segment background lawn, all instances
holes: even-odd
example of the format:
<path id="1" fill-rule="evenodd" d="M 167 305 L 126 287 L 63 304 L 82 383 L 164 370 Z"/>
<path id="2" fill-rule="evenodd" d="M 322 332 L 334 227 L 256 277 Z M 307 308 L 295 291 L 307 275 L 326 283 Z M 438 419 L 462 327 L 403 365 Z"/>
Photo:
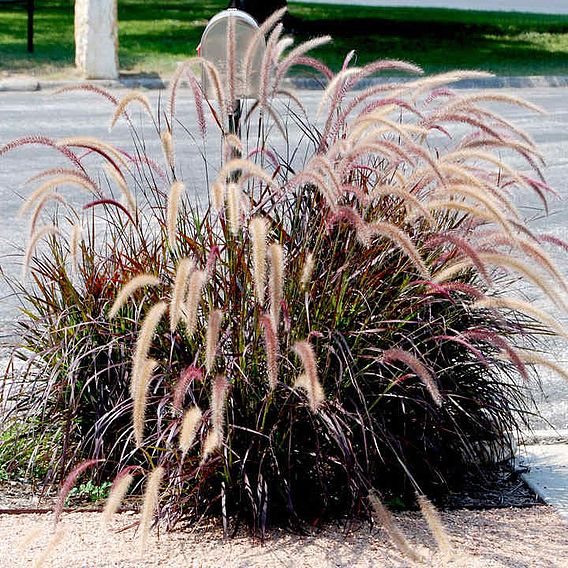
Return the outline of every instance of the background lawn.
<path id="1" fill-rule="evenodd" d="M 359 64 L 378 58 L 399 58 L 421 64 L 427 72 L 461 68 L 477 68 L 508 75 L 568 74 L 568 16 L 495 13 L 437 9 L 393 8 L 373 8 L 300 4 L 290 4 L 291 28 L 299 40 L 328 33 L 335 38 L 333 44 L 319 49 L 319 56 L 336 70 L 349 49 L 357 48 Z M 121 69 L 126 72 L 167 75 L 175 69 L 176 62 L 192 56 L 207 20 L 227 5 L 227 1 L 167 0 L 119 0 Z M 73 0 L 36 0 L 36 53 L 30 56 L 26 51 L 26 17 L 23 9 L 0 7 L 0 73 L 22 72 L 54 76 L 73 75 Z"/>

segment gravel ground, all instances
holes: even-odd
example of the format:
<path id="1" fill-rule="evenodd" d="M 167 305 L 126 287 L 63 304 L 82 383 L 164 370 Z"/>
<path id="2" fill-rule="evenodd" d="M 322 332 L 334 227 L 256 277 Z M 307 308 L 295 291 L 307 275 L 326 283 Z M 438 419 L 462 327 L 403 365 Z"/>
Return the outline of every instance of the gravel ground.
<path id="1" fill-rule="evenodd" d="M 70 513 L 64 515 L 59 527 L 59 542 L 49 550 L 48 542 L 52 539 L 52 515 L 0 515 L 0 567 L 15 568 L 41 565 L 56 568 L 142 568 L 147 567 L 174 568 L 274 568 L 278 567 L 339 568 L 411 567 L 415 565 L 401 556 L 389 543 L 380 529 L 370 529 L 365 525 L 349 532 L 331 526 L 311 536 L 296 536 L 284 531 L 272 531 L 263 545 L 243 535 L 223 541 L 221 530 L 209 527 L 192 532 L 174 532 L 151 537 L 146 553 L 140 554 L 137 534 L 131 526 L 138 518 L 133 512 L 117 516 L 112 533 L 100 529 L 100 515 L 91 513 Z M 568 566 L 568 546 L 566 536 L 566 526 L 551 508 L 543 506 L 521 509 L 497 509 L 482 511 L 456 511 L 443 513 L 442 517 L 450 535 L 454 551 L 452 559 L 446 560 L 432 554 L 434 545 L 423 520 L 415 513 L 397 514 L 397 521 L 417 551 L 427 558 L 425 565 L 436 568 L 442 566 L 476 568 L 527 568 L 531 567 L 548 568 Z"/>

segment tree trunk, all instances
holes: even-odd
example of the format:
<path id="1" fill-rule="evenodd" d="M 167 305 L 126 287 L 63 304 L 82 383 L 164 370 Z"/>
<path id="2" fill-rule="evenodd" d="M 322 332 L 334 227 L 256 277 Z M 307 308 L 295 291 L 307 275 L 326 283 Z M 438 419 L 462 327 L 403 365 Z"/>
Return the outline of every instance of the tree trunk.
<path id="1" fill-rule="evenodd" d="M 230 7 L 235 7 L 248 13 L 255 18 L 256 21 L 260 24 L 275 11 L 283 7 L 287 6 L 287 0 L 237 0 L 230 3 Z"/>

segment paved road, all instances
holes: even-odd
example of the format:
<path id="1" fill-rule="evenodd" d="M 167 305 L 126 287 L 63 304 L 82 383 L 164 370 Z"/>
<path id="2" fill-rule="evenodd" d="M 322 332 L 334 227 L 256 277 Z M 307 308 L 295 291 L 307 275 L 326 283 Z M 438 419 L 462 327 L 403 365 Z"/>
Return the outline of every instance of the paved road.
<path id="1" fill-rule="evenodd" d="M 402 7 L 424 7 L 449 8 L 473 10 L 506 11 L 526 12 L 550 14 L 568 14 L 568 0 L 499 0 L 495 1 L 491 0 L 309 0 L 313 3 L 328 4 L 344 4 L 365 6 Z"/>
<path id="2" fill-rule="evenodd" d="M 128 149 L 132 144 L 126 128 L 119 126 L 110 135 L 107 130 L 111 109 L 108 103 L 90 94 L 51 95 L 40 92 L 36 93 L 0 93 L 0 145 L 14 138 L 41 133 L 55 138 L 80 135 L 101 137 Z M 61 164 L 52 150 L 34 147 L 15 151 L 0 159 L 0 264 L 6 273 L 15 275 L 19 274 L 19 261 L 9 255 L 23 246 L 26 236 L 25 222 L 16 216 L 22 199 L 18 195 L 29 193 L 30 189 L 22 187 L 23 180 L 35 173 Z M 512 108 L 501 109 L 506 117 L 530 133 L 539 145 L 548 162 L 547 174 L 550 183 L 564 196 L 568 195 L 567 173 L 568 169 L 568 108 L 566 104 L 568 90 L 563 88 L 548 88 L 510 91 L 542 106 L 550 111 L 547 116 L 532 116 L 521 110 Z M 558 428 L 568 428 L 568 384 L 562 380 L 543 372 L 543 380 L 548 399 L 542 401 L 542 412 Z M 178 144 L 178 154 L 189 190 L 197 197 L 205 193 L 203 161 L 188 149 L 194 146 L 188 142 Z M 568 240 L 568 205 L 561 201 L 553 204 L 553 213 L 548 217 L 536 216 L 531 226 L 546 231 Z M 16 301 L 8 296 L 6 284 L 0 283 L 0 336 L 7 331 L 8 325 L 17 316 Z M 188 97 L 184 94 L 178 104 L 180 114 L 189 125 L 195 120 Z M 316 92 L 302 92 L 301 96 L 309 108 L 315 109 L 321 95 Z M 536 201 L 524 201 L 520 204 L 528 217 L 535 217 Z M 557 359 L 568 367 L 568 355 L 559 347 L 555 352 Z M 218 160 L 218 148 L 213 144 L 206 149 L 213 161 Z M 545 300 L 536 298 L 535 302 L 545 309 L 554 310 Z M 160 149 L 149 142 L 149 150 L 160 159 Z M 568 278 L 568 259 L 564 256 L 562 268 Z M 154 139 L 150 131 L 146 129 L 145 138 Z M 158 95 L 153 91 L 150 96 L 154 101 Z M 292 137 L 298 137 L 299 133 L 295 130 Z"/>

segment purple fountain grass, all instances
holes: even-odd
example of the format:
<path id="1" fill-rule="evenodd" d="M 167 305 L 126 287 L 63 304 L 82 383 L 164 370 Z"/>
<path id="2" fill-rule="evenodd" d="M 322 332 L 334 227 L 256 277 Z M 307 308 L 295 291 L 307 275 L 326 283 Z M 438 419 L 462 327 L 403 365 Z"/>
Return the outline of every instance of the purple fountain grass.
<path id="1" fill-rule="evenodd" d="M 181 411 L 184 399 L 189 388 L 195 380 L 199 382 L 203 381 L 203 372 L 197 367 L 193 366 L 189 366 L 182 371 L 176 383 L 172 399 L 172 407 L 178 411 Z"/>
<path id="2" fill-rule="evenodd" d="M 389 538 L 404 556 L 416 563 L 422 563 L 424 559 L 414 550 L 409 542 L 396 523 L 391 513 L 384 505 L 374 491 L 371 491 L 368 496 L 374 514 Z"/>
<path id="3" fill-rule="evenodd" d="M 177 225 L 179 206 L 180 200 L 185 190 L 185 185 L 179 181 L 174 181 L 170 189 L 170 192 L 168 196 L 167 211 L 167 219 L 168 241 L 173 250 L 177 248 Z"/>
<path id="4" fill-rule="evenodd" d="M 112 130 L 121 116 L 125 113 L 128 106 L 134 102 L 139 103 L 153 122 L 154 120 L 154 115 L 148 97 L 137 91 L 130 91 L 128 94 L 121 98 L 116 107 L 109 129 Z"/>
<path id="5" fill-rule="evenodd" d="M 132 295 L 140 288 L 152 286 L 158 286 L 162 283 L 157 276 L 149 274 L 141 274 L 130 279 L 128 283 L 123 286 L 110 309 L 108 313 L 109 320 L 115 318 L 121 309 Z"/>
<path id="6" fill-rule="evenodd" d="M 207 373 L 210 374 L 214 367 L 218 349 L 221 322 L 224 314 L 222 309 L 215 309 L 210 312 L 208 320 L 206 336 L 206 348 L 205 365 Z"/>
<path id="7" fill-rule="evenodd" d="M 179 436 L 179 447 L 183 454 L 187 453 L 193 444 L 197 435 L 197 433 L 202 421 L 202 412 L 198 406 L 191 406 L 184 414 L 181 428 Z"/>
<path id="8" fill-rule="evenodd" d="M 127 470 L 119 473 L 116 477 L 114 481 L 106 501 L 101 520 L 102 524 L 108 527 L 114 515 L 118 512 L 127 493 L 134 479 L 134 475 L 130 471 L 131 468 L 127 468 Z"/>
<path id="9" fill-rule="evenodd" d="M 145 420 L 147 401 L 147 395 L 154 372 L 158 365 L 158 362 L 152 359 L 147 359 L 137 364 L 139 365 L 133 370 L 133 375 L 131 387 L 133 402 L 133 415 L 132 417 L 134 437 L 137 447 L 142 447 L 144 432 Z"/>
<path id="10" fill-rule="evenodd" d="M 158 466 L 149 475 L 146 485 L 140 523 L 140 536 L 139 545 L 142 553 L 146 548 L 151 528 L 156 510 L 158 508 L 160 495 L 160 487 L 164 473 L 163 467 Z"/>
<path id="11" fill-rule="evenodd" d="M 391 348 L 384 352 L 382 359 L 385 364 L 396 362 L 401 362 L 411 369 L 412 371 L 424 385 L 428 391 L 432 399 L 437 406 L 442 406 L 443 400 L 435 376 L 431 370 L 415 356 L 407 351 L 396 348 Z"/>
<path id="12" fill-rule="evenodd" d="M 187 335 L 190 337 L 195 333 L 198 320 L 198 309 L 201 302 L 203 289 L 207 281 L 207 272 L 200 270 L 194 270 L 191 274 L 189 278 L 186 297 L 182 310 L 182 315 L 186 330 Z"/>
<path id="13" fill-rule="evenodd" d="M 269 284 L 270 312 L 274 330 L 277 331 L 280 323 L 281 305 L 284 287 L 284 278 L 285 264 L 283 247 L 277 243 L 272 243 L 268 248 L 269 270 Z"/>
<path id="14" fill-rule="evenodd" d="M 249 228 L 251 236 L 252 252 L 253 277 L 255 293 L 258 303 L 262 306 L 264 302 L 266 281 L 266 267 L 267 245 L 268 223 L 264 218 L 256 217 L 249 222 Z"/>
<path id="15" fill-rule="evenodd" d="M 62 484 L 53 510 L 54 514 L 54 524 L 57 525 L 59 521 L 67 498 L 69 493 L 76 483 L 79 476 L 88 469 L 98 464 L 102 460 L 91 459 L 83 462 L 74 468 L 67 476 Z"/>
<path id="16" fill-rule="evenodd" d="M 271 316 L 267 314 L 263 314 L 260 319 L 260 322 L 262 326 L 263 336 L 265 345 L 266 355 L 267 369 L 270 389 L 272 390 L 276 387 L 278 380 L 278 366 L 279 348 L 278 339 L 275 331 L 276 327 Z"/>
<path id="17" fill-rule="evenodd" d="M 300 358 L 305 372 L 296 380 L 296 386 L 303 388 L 307 392 L 310 409 L 313 413 L 316 413 L 325 400 L 325 394 L 321 385 L 318 374 L 316 358 L 314 350 L 309 341 L 299 341 L 294 344 L 294 350 Z"/>

